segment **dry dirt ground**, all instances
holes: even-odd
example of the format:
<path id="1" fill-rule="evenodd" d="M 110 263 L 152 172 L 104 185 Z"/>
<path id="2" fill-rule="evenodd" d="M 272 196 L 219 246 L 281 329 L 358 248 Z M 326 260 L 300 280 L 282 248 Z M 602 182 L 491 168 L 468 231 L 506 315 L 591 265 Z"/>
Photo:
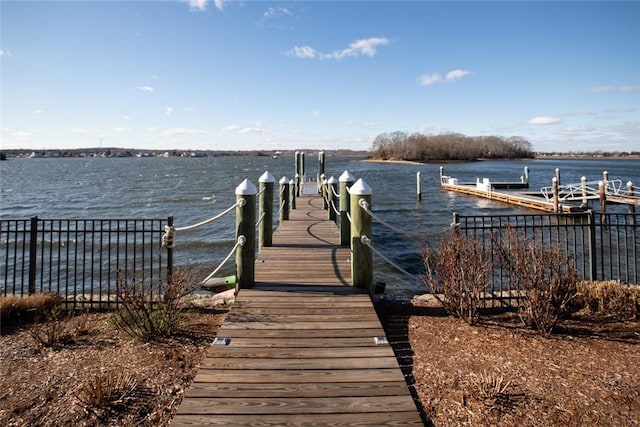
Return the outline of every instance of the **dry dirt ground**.
<path id="1" fill-rule="evenodd" d="M 517 317 L 511 313 L 495 314 L 485 317 L 481 325 L 473 327 L 430 308 L 384 300 L 377 303 L 377 309 L 427 425 L 446 426 L 472 425 L 537 426 L 631 426 L 640 424 L 640 324 L 596 322 L 579 318 L 568 321 L 550 338 L 543 338 L 522 328 Z M 168 424 L 225 315 L 224 309 L 189 314 L 178 336 L 157 343 L 141 344 L 124 338 L 108 324 L 108 314 L 94 314 L 64 321 L 69 337 L 56 349 L 42 347 L 26 327 L 11 329 L 5 326 L 0 341 L 0 426 L 40 426 L 79 425 L 159 426 Z M 87 388 L 96 388 L 97 378 L 119 378 L 119 392 L 105 408 L 87 404 Z"/>

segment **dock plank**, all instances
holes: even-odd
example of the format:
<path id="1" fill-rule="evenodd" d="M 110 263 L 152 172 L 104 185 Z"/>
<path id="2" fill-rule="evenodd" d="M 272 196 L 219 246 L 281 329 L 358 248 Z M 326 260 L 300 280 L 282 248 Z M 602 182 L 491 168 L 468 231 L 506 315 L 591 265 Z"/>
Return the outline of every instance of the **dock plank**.
<path id="1" fill-rule="evenodd" d="M 172 422 L 174 426 L 216 425 L 233 426 L 417 426 L 423 424 L 392 349 L 384 339 L 385 333 L 366 290 L 352 288 L 350 280 L 350 250 L 339 245 L 338 230 L 321 208 L 322 200 L 315 195 L 298 197 L 298 208 L 290 213 L 290 220 L 281 225 L 273 236 L 273 246 L 262 250 L 257 257 L 254 288 L 240 290 L 235 303 L 218 333 L 222 345 L 211 345 Z"/>

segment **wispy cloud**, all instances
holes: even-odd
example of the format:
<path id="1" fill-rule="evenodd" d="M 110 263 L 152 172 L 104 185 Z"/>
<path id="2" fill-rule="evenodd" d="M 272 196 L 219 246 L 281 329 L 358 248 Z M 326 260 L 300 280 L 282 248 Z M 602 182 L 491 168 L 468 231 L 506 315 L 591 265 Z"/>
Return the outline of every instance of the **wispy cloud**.
<path id="1" fill-rule="evenodd" d="M 45 111 L 41 109 L 37 109 L 32 112 L 35 114 L 43 114 L 44 112 Z"/>
<path id="2" fill-rule="evenodd" d="M 164 113 L 167 117 L 168 116 L 172 114 L 174 110 L 172 107 L 168 106 L 166 108 L 165 106 Z"/>
<path id="3" fill-rule="evenodd" d="M 292 16 L 292 14 L 291 10 L 285 7 L 270 7 L 263 13 L 263 18 L 269 19 L 271 18 L 275 18 L 283 16 Z"/>
<path id="4" fill-rule="evenodd" d="M 11 51 L 4 49 L 0 49 L 0 56 L 13 56 L 13 53 L 12 55 Z"/>
<path id="5" fill-rule="evenodd" d="M 267 133 L 266 129 L 257 126 L 253 127 L 244 127 L 237 125 L 231 125 L 223 128 L 222 129 L 223 131 L 230 132 L 236 132 L 240 134 L 255 133 Z"/>
<path id="6" fill-rule="evenodd" d="M 438 73 L 426 74 L 419 77 L 418 81 L 421 86 L 429 86 L 434 84 L 443 83 L 447 82 L 450 83 L 454 82 L 472 73 L 468 70 L 454 69 L 456 70 L 449 71 L 444 77 Z"/>
<path id="7" fill-rule="evenodd" d="M 83 134 L 89 133 L 90 132 L 86 129 L 82 128 L 77 128 L 73 127 L 75 128 L 70 128 L 69 130 L 74 133 L 78 133 Z"/>
<path id="8" fill-rule="evenodd" d="M 177 128 L 169 128 L 164 130 L 161 134 L 163 136 L 167 136 L 188 135 L 203 135 L 207 133 L 203 130 L 199 129 Z"/>
<path id="9" fill-rule="evenodd" d="M 180 0 L 181 2 L 189 4 L 190 10 L 195 11 L 206 11 L 208 2 L 208 0 Z"/>
<path id="10" fill-rule="evenodd" d="M 625 93 L 636 92 L 640 91 L 640 85 L 629 85 L 625 86 L 605 86 L 593 87 L 586 90 L 586 92 L 591 93 Z"/>
<path id="11" fill-rule="evenodd" d="M 295 46 L 286 53 L 290 56 L 300 58 L 334 59 L 339 60 L 348 57 L 354 57 L 363 56 L 374 57 L 377 53 L 379 47 L 389 45 L 389 39 L 382 37 L 371 37 L 373 38 L 362 39 L 352 42 L 347 48 L 334 51 L 330 53 L 323 53 L 308 45 L 300 46 Z"/>
<path id="12" fill-rule="evenodd" d="M 562 123 L 562 119 L 556 117 L 540 116 L 531 118 L 528 122 L 529 125 L 549 125 Z"/>
<path id="13" fill-rule="evenodd" d="M 118 133 L 124 133 L 129 132 L 133 129 L 126 127 L 115 127 L 117 128 L 112 128 L 112 131 Z"/>
<path id="14" fill-rule="evenodd" d="M 150 93 L 155 92 L 155 88 L 151 86 L 138 86 L 137 89 L 141 91 L 148 92 Z"/>

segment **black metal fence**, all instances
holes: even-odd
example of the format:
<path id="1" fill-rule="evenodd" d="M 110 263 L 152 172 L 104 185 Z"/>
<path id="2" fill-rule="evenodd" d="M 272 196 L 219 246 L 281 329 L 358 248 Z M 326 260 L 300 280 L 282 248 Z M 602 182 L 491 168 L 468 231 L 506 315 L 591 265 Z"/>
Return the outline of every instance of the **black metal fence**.
<path id="1" fill-rule="evenodd" d="M 468 236 L 473 236 L 491 245 L 496 245 L 507 230 L 512 230 L 544 247 L 560 245 L 562 249 L 574 263 L 580 280 L 616 280 L 631 284 L 640 284 L 640 215 L 632 214 L 587 212 L 585 213 L 553 214 L 466 216 L 454 215 L 454 223 L 459 224 L 460 232 Z M 509 299 L 515 296 L 506 276 L 499 268 L 492 272 L 492 289 L 494 300 Z"/>
<path id="2" fill-rule="evenodd" d="M 61 296 L 68 305 L 98 305 L 108 308 L 117 302 L 118 285 L 135 279 L 160 284 L 166 283 L 167 276 L 171 271 L 172 255 L 162 250 L 162 239 L 165 224 L 172 224 L 172 218 L 164 219 L 41 219 L 35 217 L 24 220 L 0 220 L 0 294 L 4 296 L 13 295 L 22 296 L 35 293 L 52 292 Z"/>

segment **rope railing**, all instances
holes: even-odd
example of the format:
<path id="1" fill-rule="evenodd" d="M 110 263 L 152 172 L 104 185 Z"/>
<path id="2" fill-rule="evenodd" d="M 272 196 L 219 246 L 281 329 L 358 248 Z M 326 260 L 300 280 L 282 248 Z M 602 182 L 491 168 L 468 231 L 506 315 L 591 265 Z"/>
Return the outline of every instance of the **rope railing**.
<path id="1" fill-rule="evenodd" d="M 256 195 L 256 197 L 258 197 L 264 193 L 266 189 L 266 187 L 263 187 Z"/>
<path id="2" fill-rule="evenodd" d="M 414 234 L 411 234 L 387 222 L 372 212 L 369 208 L 369 204 L 364 199 L 360 199 L 359 202 L 360 207 L 375 220 L 388 228 L 411 239 L 416 239 L 419 237 Z"/>
<path id="3" fill-rule="evenodd" d="M 215 276 L 229 260 L 239 246 L 242 247 L 246 242 L 246 237 L 241 235 L 238 238 L 234 246 L 229 253 L 216 269 L 211 272 L 201 283 L 205 283 L 208 280 Z"/>
<path id="4" fill-rule="evenodd" d="M 257 221 L 255 225 L 257 227 L 262 223 L 266 215 L 266 212 L 262 212 L 262 213 Z"/>
<path id="5" fill-rule="evenodd" d="M 370 248 L 374 253 L 400 272 L 413 279 L 416 279 L 416 275 L 409 272 L 400 266 L 392 260 L 386 256 L 374 247 L 370 239 L 365 235 L 360 238 L 362 244 Z"/>
<path id="6" fill-rule="evenodd" d="M 162 238 L 162 247 L 169 248 L 173 248 L 173 242 L 176 232 L 181 231 L 186 231 L 191 230 L 210 223 L 215 221 L 221 218 L 230 212 L 237 207 L 242 207 L 244 203 L 244 199 L 239 199 L 237 202 L 227 209 L 211 218 L 189 226 L 177 227 L 165 225 L 165 232 Z"/>
<path id="7" fill-rule="evenodd" d="M 338 209 L 332 199 L 329 203 L 331 208 L 335 213 L 339 218 L 340 213 Z"/>
<path id="8" fill-rule="evenodd" d="M 279 208 L 278 210 L 275 214 L 276 217 L 280 217 L 279 216 L 286 203 L 284 200 L 279 204 Z"/>

